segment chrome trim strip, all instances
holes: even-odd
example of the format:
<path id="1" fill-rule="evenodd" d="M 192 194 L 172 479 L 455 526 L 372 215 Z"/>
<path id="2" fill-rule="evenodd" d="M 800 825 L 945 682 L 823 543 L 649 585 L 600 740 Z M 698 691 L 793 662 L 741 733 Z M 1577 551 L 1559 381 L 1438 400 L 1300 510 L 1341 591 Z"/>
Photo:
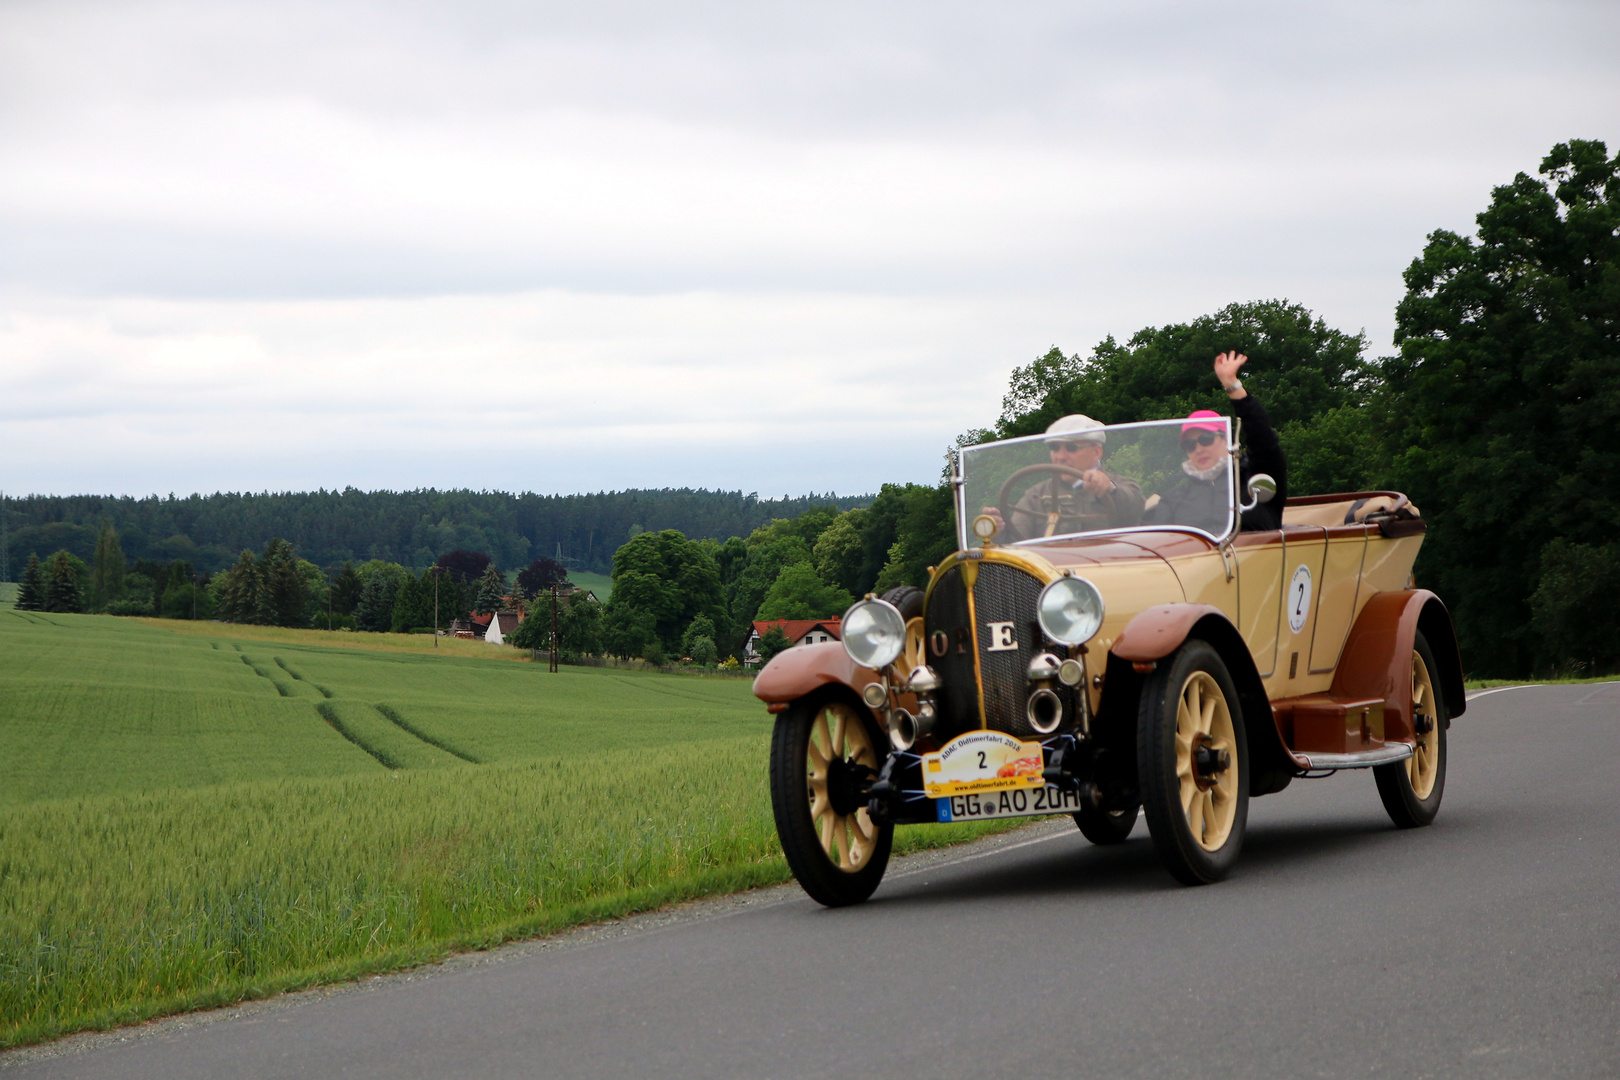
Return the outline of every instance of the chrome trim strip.
<path id="1" fill-rule="evenodd" d="M 1306 753 L 1295 750 L 1295 756 L 1304 759 L 1309 770 L 1331 770 L 1365 768 L 1392 763 L 1410 758 L 1414 752 L 1414 745 L 1407 743 L 1391 743 L 1377 749 L 1352 753 Z"/>

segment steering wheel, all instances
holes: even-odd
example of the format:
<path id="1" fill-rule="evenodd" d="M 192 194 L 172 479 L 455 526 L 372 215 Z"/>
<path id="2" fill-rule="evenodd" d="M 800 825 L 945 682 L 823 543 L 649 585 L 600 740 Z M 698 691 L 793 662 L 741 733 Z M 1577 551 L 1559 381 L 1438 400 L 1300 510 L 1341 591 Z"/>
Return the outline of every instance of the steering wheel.
<path id="1" fill-rule="evenodd" d="M 1030 476 L 1049 474 L 1063 475 L 1077 481 L 1082 479 L 1086 471 L 1055 463 L 1038 463 L 1018 469 L 1003 482 L 997 497 L 997 507 L 1006 528 L 1012 531 L 1014 523 L 1012 507 L 1009 497 L 1016 484 Z M 1107 514 L 1083 514 L 1074 516 L 1083 524 L 1089 522 L 1107 522 L 1112 516 Z"/>

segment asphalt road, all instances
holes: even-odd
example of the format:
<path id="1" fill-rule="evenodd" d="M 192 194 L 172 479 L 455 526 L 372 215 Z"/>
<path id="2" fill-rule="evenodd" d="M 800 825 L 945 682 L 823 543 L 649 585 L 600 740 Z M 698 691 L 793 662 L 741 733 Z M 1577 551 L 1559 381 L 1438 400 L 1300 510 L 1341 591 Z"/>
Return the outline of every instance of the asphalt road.
<path id="1" fill-rule="evenodd" d="M 1403 833 L 1390 826 L 1366 771 L 1303 783 L 1253 803 L 1244 858 L 1228 882 L 1195 890 L 1178 886 L 1159 868 L 1142 824 L 1128 844 L 1108 850 L 1089 846 L 1065 818 L 987 844 L 898 864 L 872 901 L 855 909 L 823 911 L 791 886 L 505 950 L 419 973 L 0 1056 L 0 1071 L 25 1078 L 322 1077 L 929 1077 L 1620 1077 L 1620 683 L 1515 689 L 1478 696 L 1451 730 L 1448 786 L 1436 825 Z"/>

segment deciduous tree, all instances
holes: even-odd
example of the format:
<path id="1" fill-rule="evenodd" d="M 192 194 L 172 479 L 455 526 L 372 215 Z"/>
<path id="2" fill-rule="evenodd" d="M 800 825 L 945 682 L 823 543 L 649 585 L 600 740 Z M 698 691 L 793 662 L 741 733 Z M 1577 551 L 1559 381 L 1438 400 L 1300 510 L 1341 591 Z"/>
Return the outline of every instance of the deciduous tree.
<path id="1" fill-rule="evenodd" d="M 1399 355 L 1383 365 L 1390 389 L 1396 482 L 1419 504 L 1431 526 L 1416 569 L 1419 583 L 1435 586 L 1455 613 L 1465 664 L 1473 674 L 1518 677 L 1564 660 L 1569 638 L 1555 631 L 1569 573 L 1620 533 L 1620 329 L 1620 157 L 1610 159 L 1603 142 L 1574 141 L 1553 147 L 1535 178 L 1522 173 L 1493 191 L 1489 206 L 1477 216 L 1478 239 L 1438 230 L 1406 272 L 1407 293 L 1396 309 Z M 1620 630 L 1620 603 L 1589 611 L 1585 634 L 1604 641 Z M 1534 618 L 1532 596 L 1540 596 L 1540 620 Z M 1546 554 L 1554 537 L 1568 545 Z"/>
<path id="2" fill-rule="evenodd" d="M 701 614 L 717 620 L 725 615 L 723 593 L 716 561 L 700 543 L 689 540 L 676 530 L 640 533 L 618 549 L 614 557 L 613 600 L 652 615 L 660 646 L 665 653 L 678 647 L 681 633 L 694 617 Z"/>
<path id="3" fill-rule="evenodd" d="M 615 589 L 615 597 L 603 608 L 601 624 L 601 645 L 608 654 L 622 658 L 633 658 L 641 656 L 655 643 L 657 636 L 657 621 L 652 614 L 620 600 Z"/>
<path id="4" fill-rule="evenodd" d="M 818 576 L 809 562 L 802 562 L 783 569 L 766 595 L 755 617 L 757 620 L 774 619 L 824 619 L 840 616 L 855 600 L 847 591 L 833 585 L 829 585 Z"/>
<path id="5" fill-rule="evenodd" d="M 549 592 L 553 585 L 567 582 L 567 571 L 560 563 L 550 558 L 540 558 L 532 561 L 517 574 L 517 583 L 532 597 L 537 597 L 544 592 Z"/>
<path id="6" fill-rule="evenodd" d="M 489 555 L 481 551 L 471 551 L 458 548 L 439 557 L 435 564 L 448 572 L 452 579 L 461 584 L 470 584 L 478 582 L 492 561 Z"/>

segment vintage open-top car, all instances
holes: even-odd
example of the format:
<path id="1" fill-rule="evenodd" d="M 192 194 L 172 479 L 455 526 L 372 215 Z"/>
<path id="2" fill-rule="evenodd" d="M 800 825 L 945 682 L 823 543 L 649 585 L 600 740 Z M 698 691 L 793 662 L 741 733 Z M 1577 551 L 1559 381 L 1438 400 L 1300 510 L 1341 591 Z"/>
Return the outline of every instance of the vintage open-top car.
<path id="1" fill-rule="evenodd" d="M 1404 495 L 1386 491 L 1290 498 L 1282 509 L 1280 530 L 1244 531 L 1240 515 L 1276 490 L 1264 475 L 1239 488 L 1239 432 L 1224 418 L 1212 423 L 1228 447 L 1213 502 L 1194 515 L 1174 496 L 1183 478 L 1185 420 L 1102 427 L 1108 475 L 1138 485 L 1142 498 L 1109 510 L 1064 502 L 1082 473 L 1049 459 L 1043 436 L 964 448 L 954 477 L 959 549 L 931 570 L 926 590 L 904 587 L 858 601 L 842 619 L 842 641 L 794 647 L 776 656 L 757 677 L 753 691 L 777 714 L 769 769 L 775 821 L 789 865 L 810 896 L 834 907 L 867 899 L 883 877 L 895 825 L 1069 813 L 1095 844 L 1123 842 L 1142 811 L 1164 866 L 1185 884 L 1213 882 L 1231 871 L 1243 841 L 1249 798 L 1279 791 L 1296 778 L 1370 767 L 1384 806 L 1398 827 L 1424 826 L 1435 818 L 1444 788 L 1447 726 L 1465 708 L 1461 663 L 1449 614 L 1435 594 L 1413 587 L 1411 571 L 1426 526 Z"/>

